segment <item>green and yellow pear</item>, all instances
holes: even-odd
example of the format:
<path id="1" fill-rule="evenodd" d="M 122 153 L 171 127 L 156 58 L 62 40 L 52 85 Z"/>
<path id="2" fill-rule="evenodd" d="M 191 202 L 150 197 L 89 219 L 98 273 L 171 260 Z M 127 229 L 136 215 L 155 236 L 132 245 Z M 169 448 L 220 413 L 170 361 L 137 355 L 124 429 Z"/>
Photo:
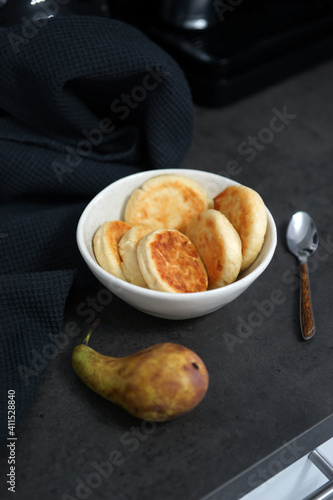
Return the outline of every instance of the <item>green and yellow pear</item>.
<path id="1" fill-rule="evenodd" d="M 182 345 L 171 343 L 159 343 L 126 357 L 113 357 L 102 355 L 84 343 L 74 347 L 72 358 L 72 364 L 76 373 L 87 386 L 106 399 L 120 406 L 137 418 L 153 421 L 163 421 L 170 420 L 185 414 L 199 404 L 207 392 L 209 380 L 208 372 L 202 360 L 196 353 Z"/>

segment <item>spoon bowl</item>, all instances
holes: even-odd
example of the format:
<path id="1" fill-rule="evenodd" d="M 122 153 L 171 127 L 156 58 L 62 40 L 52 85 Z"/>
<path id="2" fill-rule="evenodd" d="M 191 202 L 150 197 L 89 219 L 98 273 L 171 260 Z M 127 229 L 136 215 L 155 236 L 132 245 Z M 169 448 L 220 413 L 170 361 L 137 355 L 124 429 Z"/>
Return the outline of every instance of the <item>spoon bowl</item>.
<path id="1" fill-rule="evenodd" d="M 318 246 L 318 234 L 316 226 L 309 214 L 305 212 L 297 212 L 292 216 L 287 229 L 287 244 L 289 249 L 294 255 L 300 259 L 306 259 L 314 253 Z"/>
<path id="2" fill-rule="evenodd" d="M 300 322 L 302 335 L 304 340 L 308 340 L 314 336 L 315 332 L 315 327 L 312 308 L 310 288 L 308 272 L 307 260 L 316 250 L 318 246 L 318 234 L 316 226 L 310 215 L 308 213 L 300 211 L 293 215 L 287 227 L 286 239 L 288 248 L 298 259 L 300 263 L 301 281 L 300 306 Z"/>

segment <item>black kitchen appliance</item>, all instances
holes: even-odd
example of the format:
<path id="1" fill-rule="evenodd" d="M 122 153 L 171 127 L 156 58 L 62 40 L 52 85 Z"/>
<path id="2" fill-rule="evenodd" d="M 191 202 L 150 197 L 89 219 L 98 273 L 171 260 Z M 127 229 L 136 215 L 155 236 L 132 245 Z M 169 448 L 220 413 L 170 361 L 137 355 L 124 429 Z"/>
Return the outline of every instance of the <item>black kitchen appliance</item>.
<path id="1" fill-rule="evenodd" d="M 194 100 L 197 104 L 207 106 L 219 106 L 229 103 L 333 56 L 333 4 L 332 0 L 196 0 L 110 0 L 110 9 L 112 17 L 117 17 L 137 26 L 175 58 L 183 69 L 190 85 Z"/>

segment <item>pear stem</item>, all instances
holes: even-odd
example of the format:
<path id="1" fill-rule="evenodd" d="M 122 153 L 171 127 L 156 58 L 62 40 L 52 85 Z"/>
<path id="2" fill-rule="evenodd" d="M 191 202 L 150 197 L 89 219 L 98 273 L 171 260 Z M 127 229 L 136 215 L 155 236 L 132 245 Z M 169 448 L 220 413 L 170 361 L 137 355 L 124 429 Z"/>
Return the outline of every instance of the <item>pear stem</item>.
<path id="1" fill-rule="evenodd" d="M 90 329 L 89 330 L 87 335 L 83 341 L 84 346 L 85 345 L 88 345 L 89 340 L 92 333 L 98 325 L 100 323 L 101 319 L 99 318 L 97 318 L 93 323 Z"/>

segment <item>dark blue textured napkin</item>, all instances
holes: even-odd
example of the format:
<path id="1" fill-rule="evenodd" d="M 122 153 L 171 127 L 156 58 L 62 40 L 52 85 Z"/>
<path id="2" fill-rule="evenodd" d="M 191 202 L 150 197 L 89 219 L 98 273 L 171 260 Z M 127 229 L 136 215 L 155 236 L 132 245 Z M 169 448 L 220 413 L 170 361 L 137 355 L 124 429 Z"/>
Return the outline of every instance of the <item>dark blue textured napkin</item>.
<path id="1" fill-rule="evenodd" d="M 42 376 L 44 367 L 29 373 L 32 357 L 42 353 L 50 335 L 58 335 L 61 329 L 65 301 L 72 286 L 88 285 L 92 277 L 79 256 L 75 239 L 76 225 L 85 205 L 101 189 L 118 178 L 146 169 L 180 166 L 192 139 L 192 100 L 184 75 L 172 58 L 136 29 L 119 21 L 99 17 L 72 16 L 53 18 L 39 26 L 26 24 L 0 29 L 0 331 L 0 375 L 2 391 L 1 414 L 1 439 L 7 438 L 7 390 L 16 391 L 16 426 L 21 420 L 31 403 Z"/>

